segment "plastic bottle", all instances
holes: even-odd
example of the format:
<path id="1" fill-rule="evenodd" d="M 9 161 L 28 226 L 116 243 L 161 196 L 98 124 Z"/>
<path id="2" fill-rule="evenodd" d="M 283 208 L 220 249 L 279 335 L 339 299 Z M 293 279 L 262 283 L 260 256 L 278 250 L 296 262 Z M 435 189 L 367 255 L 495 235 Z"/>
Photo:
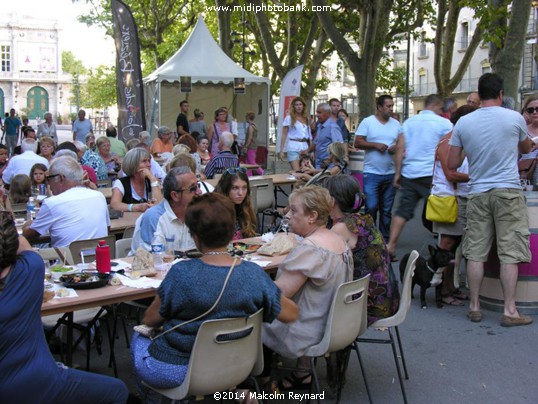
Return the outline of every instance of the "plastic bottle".
<path id="1" fill-rule="evenodd" d="M 36 204 L 35 206 L 35 201 L 34 197 L 30 197 L 28 201 L 26 206 L 27 214 L 27 220 L 30 221 L 34 219 Z"/>
<path id="2" fill-rule="evenodd" d="M 164 260 L 166 243 L 163 235 L 155 231 L 151 244 L 151 251 L 152 253 L 154 266 L 156 270 L 164 270 Z"/>
<path id="3" fill-rule="evenodd" d="M 105 240 L 99 240 L 96 249 L 96 266 L 99 273 L 110 273 L 111 267 L 110 247 L 107 245 Z"/>

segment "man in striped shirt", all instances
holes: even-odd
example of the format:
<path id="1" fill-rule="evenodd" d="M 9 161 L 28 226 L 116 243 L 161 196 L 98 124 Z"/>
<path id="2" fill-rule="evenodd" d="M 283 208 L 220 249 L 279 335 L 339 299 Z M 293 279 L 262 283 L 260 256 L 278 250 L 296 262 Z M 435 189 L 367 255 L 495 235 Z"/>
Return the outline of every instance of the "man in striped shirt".
<path id="1" fill-rule="evenodd" d="M 231 148 L 234 141 L 234 137 L 232 133 L 228 132 L 223 132 L 220 137 L 218 145 L 219 152 L 214 156 L 207 165 L 205 169 L 205 174 L 208 179 L 213 178 L 215 174 L 221 174 L 228 168 L 239 167 L 239 162 L 238 157 L 231 152 Z"/>

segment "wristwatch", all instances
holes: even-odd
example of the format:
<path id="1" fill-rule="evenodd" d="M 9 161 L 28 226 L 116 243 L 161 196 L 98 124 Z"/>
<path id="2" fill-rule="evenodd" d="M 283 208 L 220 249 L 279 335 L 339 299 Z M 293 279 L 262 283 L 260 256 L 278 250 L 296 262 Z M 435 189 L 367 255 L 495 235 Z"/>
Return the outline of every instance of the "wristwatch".
<path id="1" fill-rule="evenodd" d="M 160 182 L 159 181 L 155 181 L 150 183 L 151 187 L 158 187 L 160 186 Z"/>

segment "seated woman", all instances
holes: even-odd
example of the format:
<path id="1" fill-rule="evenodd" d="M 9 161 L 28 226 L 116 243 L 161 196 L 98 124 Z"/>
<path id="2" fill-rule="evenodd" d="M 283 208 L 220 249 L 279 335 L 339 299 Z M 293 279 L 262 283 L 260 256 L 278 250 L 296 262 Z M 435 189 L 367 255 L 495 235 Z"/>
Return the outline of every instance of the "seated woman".
<path id="1" fill-rule="evenodd" d="M 1 402 L 10 403 L 113 403 L 122 404 L 126 402 L 128 397 L 127 387 L 121 380 L 103 375 L 71 369 L 55 361 L 49 350 L 43 331 L 41 319 L 41 309 L 43 298 L 45 269 L 43 259 L 33 251 L 25 238 L 19 237 L 11 215 L 6 212 L 0 212 L 0 233 L 3 241 L 0 247 L 0 313 L 0 358 L 0 390 Z"/>
<path id="2" fill-rule="evenodd" d="M 95 152 L 96 150 L 96 140 L 95 135 L 91 132 L 85 135 L 85 143 L 88 149 Z"/>
<path id="3" fill-rule="evenodd" d="M 353 267 L 352 254 L 340 236 L 326 227 L 333 201 L 327 190 L 316 186 L 308 186 L 293 191 L 289 198 L 290 210 L 287 216 L 292 232 L 304 238 L 289 254 L 279 267 L 275 282 L 285 296 L 290 298 L 299 306 L 300 318 L 295 323 L 287 324 L 277 321 L 264 326 L 263 342 L 270 349 L 285 357 L 300 358 L 300 368 L 309 368 L 309 358 L 303 356 L 307 349 L 319 343 L 323 337 L 327 318 L 333 297 L 337 289 L 343 283 L 353 279 Z M 303 387 L 311 383 L 305 380 L 308 376 L 293 373 L 291 378 L 284 379 L 278 384 L 281 390 Z M 270 360 L 265 360 L 266 366 L 263 376 L 270 377 Z"/>
<path id="4" fill-rule="evenodd" d="M 50 164 L 55 156 L 54 157 L 56 146 L 56 145 L 53 139 L 49 137 L 44 137 L 39 140 L 39 144 L 38 153 L 40 155 L 48 160 Z"/>
<path id="5" fill-rule="evenodd" d="M 324 185 L 334 200 L 334 204 L 330 215 L 334 225 L 331 230 L 343 238 L 353 253 L 354 269 L 354 277 L 357 279 L 370 274 L 368 301 L 368 325 L 382 318 L 390 317 L 397 311 L 399 304 L 399 293 L 397 281 L 392 269 L 390 256 L 381 233 L 375 225 L 371 216 L 359 214 L 361 198 L 361 190 L 358 181 L 353 177 L 346 175 L 339 175 L 327 178 Z"/>
<path id="6" fill-rule="evenodd" d="M 173 145 L 173 134 L 167 126 L 162 126 L 158 128 L 157 134 L 157 138 L 153 142 L 151 146 L 151 152 L 153 156 L 158 157 L 163 153 L 168 153 L 172 152 Z"/>
<path id="7" fill-rule="evenodd" d="M 249 180 L 247 174 L 246 169 L 242 168 L 228 168 L 223 174 L 215 188 L 215 192 L 219 193 L 226 196 L 234 203 L 236 216 L 235 230 L 233 240 L 256 236 L 256 227 L 257 219 L 251 203 Z"/>
<path id="8" fill-rule="evenodd" d="M 113 209 L 124 212 L 143 212 L 162 199 L 161 186 L 159 181 L 152 173 L 150 169 L 150 154 L 145 149 L 137 147 L 127 152 L 123 160 L 122 166 L 125 177 L 115 180 L 113 184 L 112 195 L 110 205 Z"/>
<path id="9" fill-rule="evenodd" d="M 14 176 L 10 185 L 9 194 L 9 199 L 11 204 L 27 203 L 31 195 L 31 190 L 32 186 L 31 182 L 30 177 L 24 174 L 18 174 Z"/>
<path id="10" fill-rule="evenodd" d="M 175 167 L 188 167 L 194 174 L 196 171 L 196 162 L 193 155 L 187 152 L 182 152 L 175 155 L 170 162 L 168 167 L 168 171 Z M 197 176 L 199 179 L 200 188 L 203 194 L 209 192 L 214 192 L 215 187 L 209 183 L 201 180 L 206 177 Z M 174 146 L 177 147 L 178 145 Z"/>
<path id="11" fill-rule="evenodd" d="M 173 266 L 160 286 L 156 297 L 144 315 L 144 323 L 152 327 L 163 327 L 164 331 L 203 314 L 212 306 L 223 287 L 226 277 L 233 266 L 233 273 L 216 308 L 202 318 L 174 331 L 160 336 L 152 341 L 136 333 L 133 337 L 131 349 L 135 372 L 138 378 L 148 384 L 157 388 L 172 388 L 183 383 L 187 370 L 191 351 L 200 325 L 207 320 L 234 317 L 246 317 L 264 308 L 263 321 L 270 322 L 277 318 L 283 323 L 295 320 L 298 315 L 297 306 L 282 294 L 266 273 L 256 264 L 231 257 L 226 249 L 234 234 L 235 210 L 230 200 L 216 193 L 209 193 L 194 199 L 189 205 L 186 212 L 186 223 L 199 251 L 203 254 L 202 258 L 179 262 Z M 147 391 L 146 403 L 153 393 Z"/>
<path id="12" fill-rule="evenodd" d="M 98 138 L 96 144 L 98 153 L 103 160 L 106 166 L 109 173 L 117 173 L 121 168 L 121 160 L 117 154 L 111 151 L 111 145 L 110 141 L 108 137 L 103 136 Z"/>

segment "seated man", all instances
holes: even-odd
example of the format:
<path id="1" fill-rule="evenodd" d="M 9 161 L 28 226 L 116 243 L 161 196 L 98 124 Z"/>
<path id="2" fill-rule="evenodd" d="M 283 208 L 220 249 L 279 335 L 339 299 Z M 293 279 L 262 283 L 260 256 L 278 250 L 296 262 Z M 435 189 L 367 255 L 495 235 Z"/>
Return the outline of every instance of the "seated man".
<path id="1" fill-rule="evenodd" d="M 22 154 L 13 156 L 9 161 L 6 169 L 3 174 L 3 179 L 4 183 L 9 184 L 15 175 L 20 174 L 24 174 L 30 177 L 30 171 L 34 164 L 39 163 L 43 164 L 47 167 L 49 167 L 49 161 L 43 157 L 36 154 L 38 143 L 32 138 L 24 138 L 21 145 Z"/>
<path id="2" fill-rule="evenodd" d="M 195 248 L 194 242 L 190 235 L 189 231 L 185 224 L 185 213 L 188 205 L 195 195 L 200 195 L 201 192 L 197 178 L 189 168 L 185 167 L 177 167 L 171 169 L 166 176 L 163 183 L 163 193 L 164 199 L 157 205 L 149 209 L 141 216 L 137 219 L 132 244 L 132 255 L 136 252 L 137 248 L 141 247 L 148 251 L 151 251 L 151 242 L 155 232 L 158 232 L 163 235 L 168 243 L 173 243 L 173 250 L 186 250 Z"/>
<path id="3" fill-rule="evenodd" d="M 50 235 L 52 247 L 67 247 L 74 241 L 108 236 L 108 228 L 110 221 L 105 197 L 101 192 L 92 190 L 81 186 L 83 179 L 83 171 L 79 163 L 71 157 L 63 156 L 53 160 L 47 176 L 47 180 L 53 196 L 44 200 L 35 220 L 24 226 L 23 235 L 31 242 L 37 242 L 38 238 L 48 232 Z"/>
<path id="4" fill-rule="evenodd" d="M 208 179 L 212 179 L 215 174 L 221 174 L 228 168 L 239 167 L 239 161 L 237 156 L 233 154 L 231 150 L 234 140 L 233 134 L 229 132 L 223 132 L 220 137 L 218 145 L 219 152 L 210 160 L 205 169 L 205 174 Z"/>

